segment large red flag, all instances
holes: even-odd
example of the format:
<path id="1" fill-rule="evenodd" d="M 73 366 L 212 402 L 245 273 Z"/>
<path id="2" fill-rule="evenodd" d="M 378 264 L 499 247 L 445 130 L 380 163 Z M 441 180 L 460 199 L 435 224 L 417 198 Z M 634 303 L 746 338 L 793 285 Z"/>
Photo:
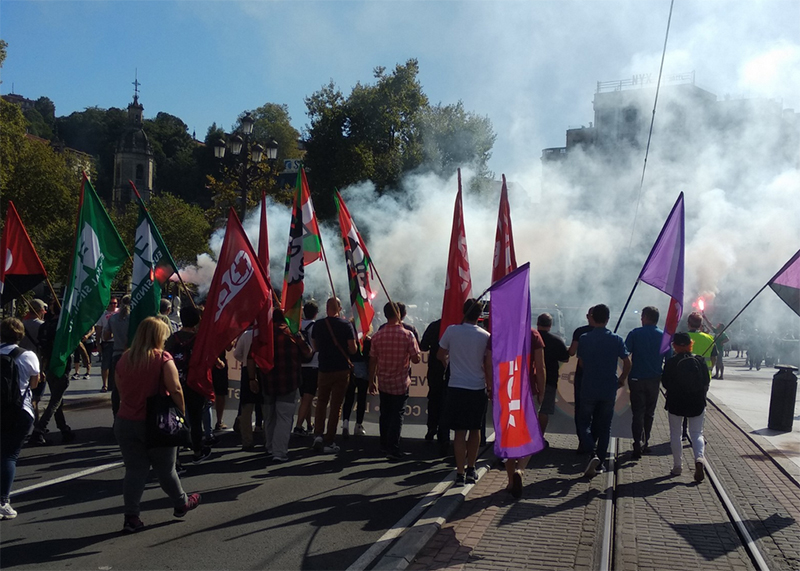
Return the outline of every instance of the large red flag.
<path id="1" fill-rule="evenodd" d="M 220 354 L 230 345 L 233 340 L 251 324 L 267 302 L 271 294 L 252 247 L 232 207 L 229 213 L 225 236 L 199 327 L 190 363 L 187 382 L 190 388 L 212 400 L 214 393 L 209 372 Z"/>
<path id="2" fill-rule="evenodd" d="M 45 269 L 15 208 L 13 202 L 9 201 L 6 217 L 5 225 L 0 243 L 0 260 L 5 263 L 0 263 L 0 292 L 1 304 L 4 305 L 21 296 L 45 280 L 47 276 Z"/>
<path id="3" fill-rule="evenodd" d="M 256 327 L 254 328 L 251 352 L 257 366 L 263 371 L 270 371 L 274 365 L 274 338 L 272 321 L 273 321 L 273 295 L 270 279 L 269 265 L 270 261 L 269 256 L 266 195 L 262 194 L 258 249 L 258 258 L 264 271 L 265 281 L 270 290 L 267 301 L 256 319 Z"/>
<path id="4" fill-rule="evenodd" d="M 459 168 L 458 173 L 458 191 L 455 203 L 447 270 L 447 277 L 444 296 L 439 338 L 443 335 L 449 325 L 463 323 L 463 307 L 466 301 L 470 297 L 472 288 L 463 215 L 461 173 Z"/>
<path id="5" fill-rule="evenodd" d="M 506 180 L 505 175 L 502 175 L 502 185 L 498 217 L 492 274 L 492 283 L 496 282 L 517 268 L 509 206 Z"/>
<path id="6" fill-rule="evenodd" d="M 304 266 L 322 258 L 322 251 L 321 237 L 304 169 L 302 167 L 298 173 L 291 221 L 289 243 L 287 250 L 284 281 L 281 306 L 291 331 L 296 334 L 299 330 L 301 317 L 302 299 L 304 288 Z"/>
<path id="7" fill-rule="evenodd" d="M 351 305 L 359 343 L 363 343 L 363 339 L 367 336 L 375 312 L 371 301 L 376 295 L 371 288 L 369 278 L 369 273 L 372 263 L 364 241 L 359 232 L 341 196 L 337 190 L 335 194 L 335 201 L 337 206 L 345 256 L 348 272 Z"/>

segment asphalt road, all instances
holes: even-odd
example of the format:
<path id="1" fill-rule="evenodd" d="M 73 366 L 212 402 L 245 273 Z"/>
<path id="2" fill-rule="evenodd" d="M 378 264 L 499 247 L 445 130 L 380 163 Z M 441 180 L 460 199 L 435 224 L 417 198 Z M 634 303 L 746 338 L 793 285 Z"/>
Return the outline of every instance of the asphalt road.
<path id="1" fill-rule="evenodd" d="M 183 519 L 173 518 L 170 502 L 152 478 L 143 497 L 141 517 L 147 527 L 131 535 L 122 534 L 122 467 L 112 465 L 121 461 L 110 427 L 111 417 L 106 400 L 95 405 L 68 412 L 68 420 L 78 438 L 73 444 L 23 448 L 14 487 L 15 492 L 38 485 L 48 484 L 12 497 L 12 504 L 20 515 L 14 520 L 0 521 L 0 568 L 5 569 L 346 569 L 383 536 L 438 483 L 451 473 L 452 467 L 436 456 L 436 446 L 421 439 L 423 427 L 406 426 L 404 443 L 410 459 L 404 462 L 390 463 L 378 452 L 377 426 L 366 427 L 372 436 L 347 440 L 338 455 L 318 455 L 309 449 L 310 439 L 292 439 L 289 463 L 280 465 L 268 463 L 261 447 L 248 454 L 238 450 L 238 437 L 230 431 L 224 433 L 211 458 L 197 466 L 186 460 L 187 472 L 182 478 L 185 491 L 203 493 L 203 503 Z M 77 473 L 112 464 L 108 469 L 73 477 Z M 57 431 L 48 437 L 56 443 L 61 439 Z"/>

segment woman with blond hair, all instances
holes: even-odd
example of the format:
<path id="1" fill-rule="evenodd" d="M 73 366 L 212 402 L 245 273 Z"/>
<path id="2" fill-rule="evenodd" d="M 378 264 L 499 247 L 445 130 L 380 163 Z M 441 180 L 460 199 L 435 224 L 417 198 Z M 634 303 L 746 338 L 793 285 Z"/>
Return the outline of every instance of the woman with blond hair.
<path id="1" fill-rule="evenodd" d="M 165 389 L 181 412 L 186 411 L 177 369 L 170 354 L 162 349 L 171 331 L 163 321 L 149 316 L 139 325 L 130 348 L 120 358 L 116 371 L 116 384 L 120 399 L 120 406 L 114 424 L 114 432 L 124 460 L 125 470 L 123 493 L 125 516 L 123 532 L 135 532 L 144 526 L 139 517 L 141 500 L 151 465 L 155 471 L 162 489 L 173 500 L 175 517 L 182 517 L 200 503 L 200 493 L 186 495 L 175 470 L 177 447 L 147 448 L 146 436 L 147 399 Z"/>

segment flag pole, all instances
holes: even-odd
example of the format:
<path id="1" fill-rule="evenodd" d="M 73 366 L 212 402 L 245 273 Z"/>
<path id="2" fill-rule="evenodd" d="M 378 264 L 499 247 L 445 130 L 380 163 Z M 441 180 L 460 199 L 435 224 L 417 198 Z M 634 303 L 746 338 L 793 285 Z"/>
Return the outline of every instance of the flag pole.
<path id="1" fill-rule="evenodd" d="M 323 258 L 325 264 L 330 285 L 331 285 L 332 296 L 339 298 L 336 294 L 329 265 L 322 238 L 321 231 L 320 233 L 320 246 Z"/>
<path id="2" fill-rule="evenodd" d="M 615 327 L 613 332 L 616 333 L 620 325 L 624 315 L 632 298 L 637 286 L 638 286 L 639 280 L 637 279 L 631 291 L 623 308 L 618 321 Z"/>
<path id="3" fill-rule="evenodd" d="M 716 344 L 716 341 L 733 323 L 747 308 L 770 284 L 772 280 L 771 280 L 761 288 L 758 291 L 745 305 L 718 334 L 715 334 L 714 341 Z M 711 347 L 710 345 L 706 350 L 706 353 Z M 705 352 L 702 354 L 705 355 Z"/>
<path id="4" fill-rule="evenodd" d="M 52 285 L 49 279 L 46 275 L 45 279 L 51 293 L 52 298 L 54 302 L 59 309 L 60 310 L 61 309 L 61 305 L 56 294 Z"/>

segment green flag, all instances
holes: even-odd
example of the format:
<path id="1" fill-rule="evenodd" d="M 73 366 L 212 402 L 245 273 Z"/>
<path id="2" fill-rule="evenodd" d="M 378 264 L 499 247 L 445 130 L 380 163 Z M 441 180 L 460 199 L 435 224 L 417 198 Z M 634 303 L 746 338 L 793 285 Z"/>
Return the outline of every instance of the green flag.
<path id="1" fill-rule="evenodd" d="M 155 316 L 159 313 L 159 309 L 162 288 L 173 274 L 177 272 L 177 268 L 158 230 L 134 186 L 139 205 L 139 217 L 136 230 L 134 247 L 131 294 L 131 309 L 129 325 L 129 342 L 133 340 L 138 326 L 146 317 Z"/>
<path id="2" fill-rule="evenodd" d="M 82 192 L 77 224 L 75 250 L 69 279 L 56 334 L 50 364 L 50 371 L 59 378 L 65 371 L 67 358 L 75 350 L 84 334 L 93 326 L 103 313 L 111 298 L 111 283 L 123 263 L 128 257 L 128 252 L 89 180 L 84 175 Z"/>

